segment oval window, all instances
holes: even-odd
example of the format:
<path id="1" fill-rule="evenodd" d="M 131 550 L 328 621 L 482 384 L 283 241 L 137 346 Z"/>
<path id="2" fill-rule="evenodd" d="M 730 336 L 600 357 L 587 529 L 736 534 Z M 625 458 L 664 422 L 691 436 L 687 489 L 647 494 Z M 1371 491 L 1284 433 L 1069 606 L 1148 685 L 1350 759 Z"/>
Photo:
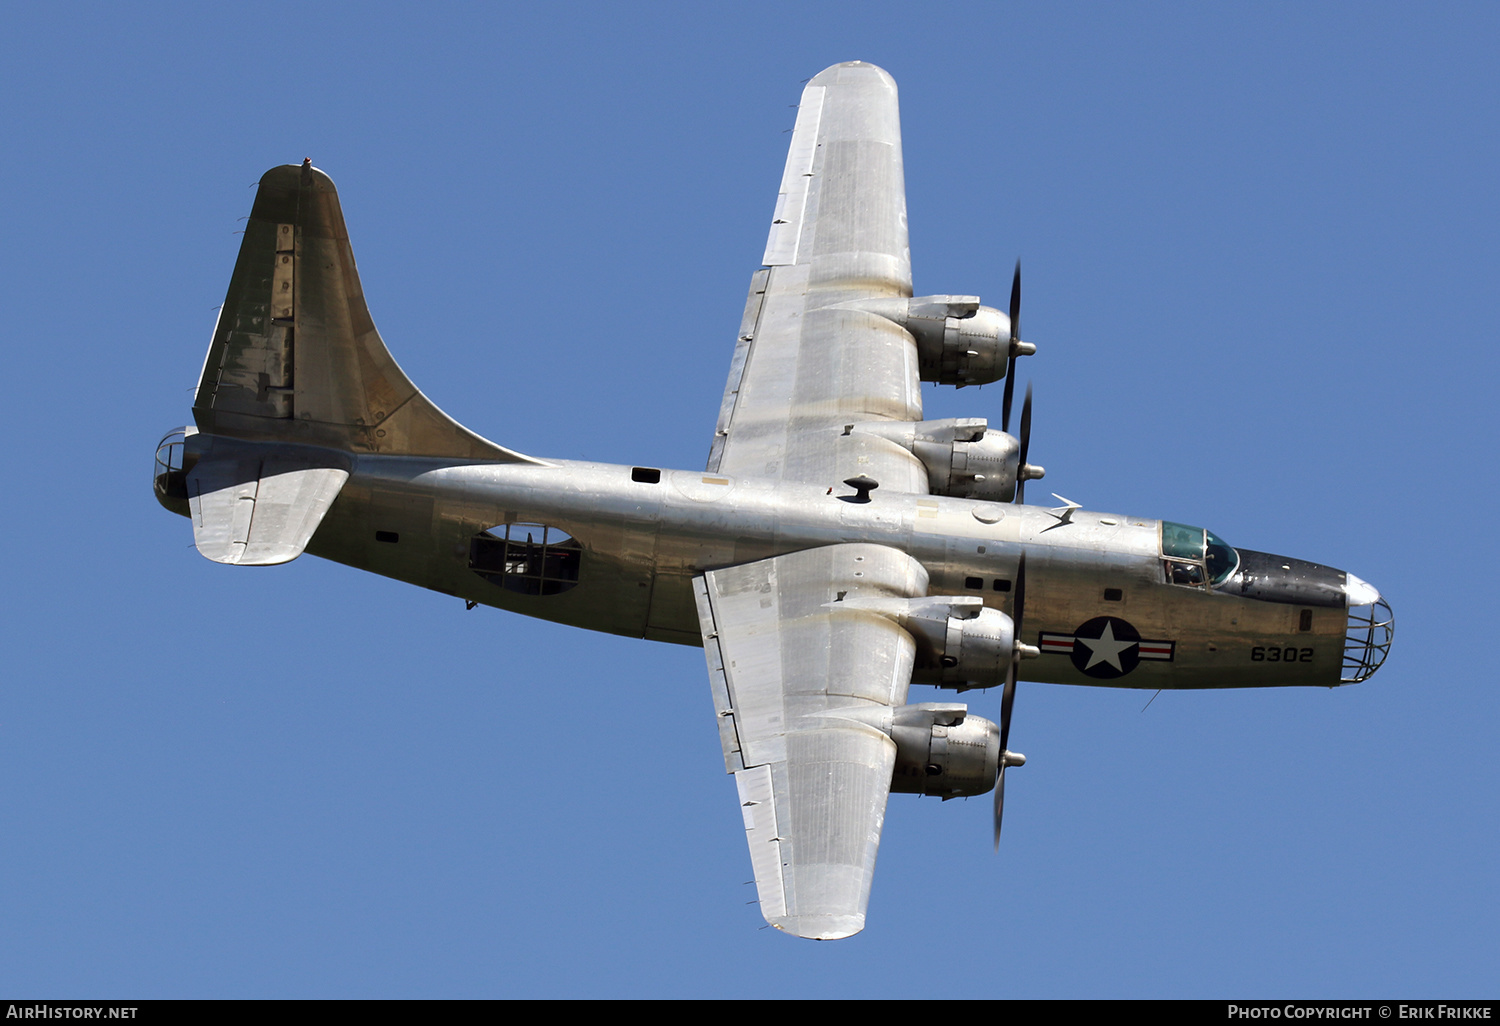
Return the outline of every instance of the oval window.
<path id="1" fill-rule="evenodd" d="M 557 528 L 535 523 L 500 524 L 476 535 L 471 540 L 469 568 L 482 577 L 510 591 L 532 595 L 548 595 L 560 593 L 574 587 L 578 581 L 582 549 L 576 539 Z"/>

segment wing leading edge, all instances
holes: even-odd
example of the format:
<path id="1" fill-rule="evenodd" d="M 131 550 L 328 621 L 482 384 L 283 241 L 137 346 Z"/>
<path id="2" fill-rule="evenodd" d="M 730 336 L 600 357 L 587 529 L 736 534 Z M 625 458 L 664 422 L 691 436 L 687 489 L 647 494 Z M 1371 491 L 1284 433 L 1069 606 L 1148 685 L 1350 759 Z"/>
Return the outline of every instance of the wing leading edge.
<path id="1" fill-rule="evenodd" d="M 762 913 L 771 925 L 798 936 L 820 939 L 843 938 L 862 930 L 897 749 L 886 730 L 893 707 L 905 705 L 915 656 L 914 638 L 893 620 L 859 604 L 861 600 L 924 596 L 928 575 L 918 562 L 890 547 L 842 543 L 705 573 L 694 582 L 726 767 L 736 778 Z"/>

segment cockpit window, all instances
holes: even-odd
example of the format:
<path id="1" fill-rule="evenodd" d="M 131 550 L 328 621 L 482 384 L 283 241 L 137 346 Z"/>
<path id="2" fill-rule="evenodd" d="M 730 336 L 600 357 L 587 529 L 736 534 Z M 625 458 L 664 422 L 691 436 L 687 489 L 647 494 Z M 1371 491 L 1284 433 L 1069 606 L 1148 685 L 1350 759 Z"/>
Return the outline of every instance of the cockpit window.
<path id="1" fill-rule="evenodd" d="M 1196 527 L 1163 521 L 1161 543 L 1162 556 L 1166 578 L 1170 583 L 1199 587 L 1205 584 L 1218 585 L 1228 578 L 1238 566 L 1239 560 L 1235 550 L 1212 532 Z"/>
<path id="2" fill-rule="evenodd" d="M 1204 555 L 1204 529 L 1165 521 L 1162 524 L 1162 552 L 1164 556 L 1201 561 Z"/>
<path id="3" fill-rule="evenodd" d="M 1238 554 L 1235 550 L 1209 530 L 1206 534 L 1207 543 L 1206 558 L 1206 566 L 1212 585 L 1219 585 L 1237 569 L 1239 562 Z"/>
<path id="4" fill-rule="evenodd" d="M 1187 586 L 1201 586 L 1204 582 L 1204 569 L 1201 564 L 1174 560 L 1166 560 L 1165 569 L 1170 583 Z"/>

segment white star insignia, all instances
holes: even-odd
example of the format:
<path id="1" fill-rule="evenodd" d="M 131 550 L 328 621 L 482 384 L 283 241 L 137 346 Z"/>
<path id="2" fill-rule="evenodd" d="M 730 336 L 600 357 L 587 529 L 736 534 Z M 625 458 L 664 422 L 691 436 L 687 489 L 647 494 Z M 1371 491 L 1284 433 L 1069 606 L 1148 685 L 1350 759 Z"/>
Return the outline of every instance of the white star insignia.
<path id="1" fill-rule="evenodd" d="M 1089 647 L 1091 655 L 1085 667 L 1085 671 L 1102 662 L 1106 662 L 1123 673 L 1124 669 L 1119 654 L 1137 645 L 1138 641 L 1117 641 L 1113 634 L 1112 623 L 1107 623 L 1100 638 L 1094 639 L 1076 636 L 1076 641 Z"/>

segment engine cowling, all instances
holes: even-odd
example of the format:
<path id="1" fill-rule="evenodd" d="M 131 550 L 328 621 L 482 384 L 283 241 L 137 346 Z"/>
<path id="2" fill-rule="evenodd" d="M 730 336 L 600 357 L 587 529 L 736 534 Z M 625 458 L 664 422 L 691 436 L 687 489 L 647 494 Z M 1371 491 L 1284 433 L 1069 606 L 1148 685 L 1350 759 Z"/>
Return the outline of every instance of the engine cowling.
<path id="1" fill-rule="evenodd" d="M 905 299 L 862 300 L 857 306 L 888 319 L 906 329 L 916 341 L 919 358 L 919 373 L 921 380 L 958 386 L 987 384 L 1005 377 L 1011 349 L 1009 316 L 996 309 L 982 305 L 976 296 L 937 295 Z"/>
<path id="2" fill-rule="evenodd" d="M 892 441 L 913 453 L 927 471 L 930 491 L 934 494 L 1006 503 L 1014 498 L 1019 471 L 1019 441 L 1011 435 L 990 429 L 984 418 L 951 418 L 918 422 L 860 422 L 848 426 L 847 431 L 874 434 Z"/>
<path id="3" fill-rule="evenodd" d="M 915 793 L 946 798 L 981 795 L 993 788 L 998 769 L 1000 753 L 998 726 L 986 719 L 969 714 L 963 704 L 925 703 L 894 708 L 891 723 L 887 730 L 897 747 L 891 790 L 900 793 Z"/>
<path id="4" fill-rule="evenodd" d="M 1005 681 L 1014 649 L 1014 624 L 1008 615 L 984 606 L 980 596 L 959 596 L 932 596 L 906 599 L 878 597 L 850 599 L 848 604 L 873 610 L 896 621 L 916 642 L 912 681 L 960 690 L 997 686 Z"/>
<path id="5" fill-rule="evenodd" d="M 914 621 L 913 625 L 926 632 L 930 645 L 925 658 L 919 657 L 913 670 L 913 681 L 962 690 L 997 686 L 1004 683 L 1013 654 L 1014 628 L 1010 617 L 998 610 L 983 607 L 978 596 L 957 597 L 965 604 L 959 605 L 950 600 L 947 615 L 940 619 Z"/>

